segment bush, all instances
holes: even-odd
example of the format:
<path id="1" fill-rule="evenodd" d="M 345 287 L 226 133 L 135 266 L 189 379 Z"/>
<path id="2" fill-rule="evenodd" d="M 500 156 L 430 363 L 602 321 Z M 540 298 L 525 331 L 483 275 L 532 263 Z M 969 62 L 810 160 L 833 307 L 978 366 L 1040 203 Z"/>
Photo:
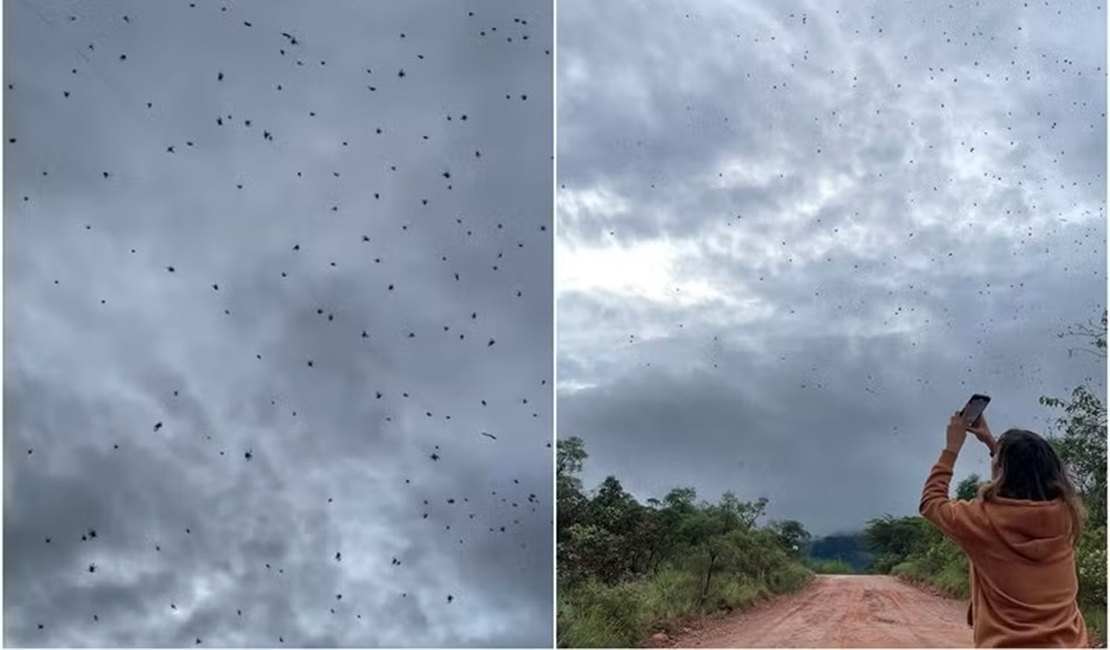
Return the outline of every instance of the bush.
<path id="1" fill-rule="evenodd" d="M 702 600 L 703 576 L 687 569 L 667 568 L 650 577 L 607 585 L 593 579 L 570 587 L 560 583 L 557 622 L 558 647 L 636 647 L 653 631 L 675 631 L 683 620 L 722 609 L 743 608 L 771 595 L 796 590 L 806 585 L 814 577 L 811 571 L 796 563 L 787 563 L 765 573 L 765 583 L 731 571 L 711 582 L 710 590 Z"/>
<path id="2" fill-rule="evenodd" d="M 587 647 L 625 647 L 635 645 L 656 629 L 666 629 L 684 618 L 724 608 L 741 607 L 769 595 L 799 588 L 808 582 L 813 573 L 800 564 L 799 550 L 809 536 L 800 523 L 787 521 L 760 528 L 756 523 L 766 510 L 767 498 L 744 502 L 728 491 L 715 503 L 699 502 L 692 488 L 675 488 L 661 499 L 649 499 L 643 504 L 625 490 L 614 476 L 607 477 L 595 490 L 586 493 L 578 476 L 586 454 L 580 438 L 559 441 L 556 473 L 558 518 L 556 523 L 558 596 L 557 637 L 560 646 Z"/>
<path id="3" fill-rule="evenodd" d="M 767 587 L 738 579 L 722 580 L 715 584 L 700 607 L 690 613 L 707 613 L 720 610 L 729 610 L 743 607 L 768 596 L 772 593 Z"/>
<path id="4" fill-rule="evenodd" d="M 595 581 L 587 581 L 569 590 L 560 590 L 557 630 L 560 647 L 634 647 L 642 637 L 648 623 L 648 613 L 644 602 L 640 597 L 639 585 L 632 583 L 605 585 Z"/>
<path id="5" fill-rule="evenodd" d="M 919 561 L 907 560 L 894 567 L 890 573 L 911 583 L 933 587 L 953 598 L 967 598 L 969 594 L 969 587 L 966 576 L 962 583 L 957 574 L 951 570 L 941 574 L 936 573 L 922 566 Z"/>
<path id="6" fill-rule="evenodd" d="M 851 566 L 842 560 L 836 559 L 811 559 L 806 562 L 809 569 L 818 574 L 854 574 L 855 572 Z"/>
<path id="7" fill-rule="evenodd" d="M 1107 605 L 1105 589 L 1107 574 L 1106 528 L 1104 524 L 1097 526 L 1091 526 L 1085 529 L 1077 550 L 1077 567 L 1079 583 L 1079 602 L 1093 640 L 1104 646 L 1106 642 L 1106 627 Z"/>
<path id="8" fill-rule="evenodd" d="M 668 568 L 660 571 L 649 579 L 643 581 L 644 587 L 641 593 L 648 613 L 649 627 L 668 630 L 684 617 L 688 616 L 700 593 L 699 589 L 700 585 L 696 574 Z M 643 628 L 639 633 L 644 634 Z"/>
<path id="9" fill-rule="evenodd" d="M 1085 530 L 1077 550 L 1077 564 L 1080 592 L 1080 600 L 1093 605 L 1106 605 L 1107 556 L 1106 539 L 1106 528 L 1104 524 L 1100 526 L 1091 526 Z"/>
<path id="10" fill-rule="evenodd" d="M 1089 640 L 1093 647 L 1106 647 L 1107 642 L 1106 629 L 1107 610 L 1105 606 L 1093 606 L 1085 604 L 1081 602 L 1080 607 L 1087 625 L 1089 636 Z"/>

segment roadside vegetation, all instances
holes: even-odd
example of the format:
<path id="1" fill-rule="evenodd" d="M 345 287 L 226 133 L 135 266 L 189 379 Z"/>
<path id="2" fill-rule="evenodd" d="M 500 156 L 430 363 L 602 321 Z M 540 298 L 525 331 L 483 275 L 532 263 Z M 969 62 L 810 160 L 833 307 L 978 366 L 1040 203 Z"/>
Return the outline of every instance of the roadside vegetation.
<path id="1" fill-rule="evenodd" d="M 808 558 L 805 563 L 808 568 L 816 574 L 835 575 L 841 575 L 854 574 L 858 573 L 853 567 L 846 562 L 838 559 L 830 560 L 820 560 Z"/>
<path id="2" fill-rule="evenodd" d="M 692 488 L 675 488 L 660 499 L 639 502 L 624 490 L 616 477 L 607 477 L 595 490 L 584 491 L 579 474 L 587 454 L 579 437 L 557 442 L 557 520 L 558 586 L 557 638 L 559 647 L 634 647 L 642 644 L 652 632 L 670 632 L 684 620 L 715 611 L 744 607 L 769 596 L 798 589 L 812 580 L 813 572 L 805 566 L 802 553 L 810 536 L 800 524 L 792 521 L 758 524 L 767 507 L 767 499 L 745 502 L 728 492 L 716 503 L 700 501 Z"/>

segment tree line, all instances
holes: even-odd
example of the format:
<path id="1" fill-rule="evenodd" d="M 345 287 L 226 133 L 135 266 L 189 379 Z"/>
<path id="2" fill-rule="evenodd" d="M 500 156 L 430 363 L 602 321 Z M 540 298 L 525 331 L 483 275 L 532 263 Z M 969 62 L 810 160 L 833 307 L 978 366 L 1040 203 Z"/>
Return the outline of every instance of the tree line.
<path id="1" fill-rule="evenodd" d="M 699 501 L 693 487 L 674 488 L 661 499 L 648 499 L 643 503 L 624 490 L 617 477 L 609 476 L 592 492 L 585 491 L 579 475 L 587 455 L 581 438 L 573 437 L 557 442 L 557 491 L 558 641 L 561 646 L 588 647 L 625 647 L 638 644 L 650 629 L 667 629 L 685 616 L 742 605 L 761 597 L 798 588 L 813 576 L 801 561 L 809 535 L 798 521 L 778 521 L 760 525 L 768 503 L 766 497 L 744 502 L 728 491 L 715 503 Z"/>

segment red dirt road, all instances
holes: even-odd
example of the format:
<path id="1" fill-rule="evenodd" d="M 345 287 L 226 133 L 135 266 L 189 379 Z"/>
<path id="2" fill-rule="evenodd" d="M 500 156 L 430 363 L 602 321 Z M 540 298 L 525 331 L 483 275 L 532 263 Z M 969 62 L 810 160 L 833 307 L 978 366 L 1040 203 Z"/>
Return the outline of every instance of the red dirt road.
<path id="1" fill-rule="evenodd" d="M 767 647 L 865 648 L 870 647 L 973 647 L 972 632 L 966 621 L 966 602 L 930 594 L 889 576 L 857 575 L 822 575 L 801 591 L 771 600 L 752 609 L 709 620 L 700 629 L 692 630 L 674 639 L 674 647 L 754 648 Z"/>

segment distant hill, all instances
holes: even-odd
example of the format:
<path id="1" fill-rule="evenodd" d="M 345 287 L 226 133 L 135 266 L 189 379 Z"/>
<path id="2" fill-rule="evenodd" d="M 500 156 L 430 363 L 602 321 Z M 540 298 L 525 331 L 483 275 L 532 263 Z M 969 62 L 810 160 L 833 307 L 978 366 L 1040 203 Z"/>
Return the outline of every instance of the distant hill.
<path id="1" fill-rule="evenodd" d="M 866 573 L 873 557 L 872 553 L 868 551 L 863 532 L 835 534 L 815 539 L 810 544 L 808 549 L 808 556 L 816 560 L 841 560 L 848 564 L 858 573 Z"/>

